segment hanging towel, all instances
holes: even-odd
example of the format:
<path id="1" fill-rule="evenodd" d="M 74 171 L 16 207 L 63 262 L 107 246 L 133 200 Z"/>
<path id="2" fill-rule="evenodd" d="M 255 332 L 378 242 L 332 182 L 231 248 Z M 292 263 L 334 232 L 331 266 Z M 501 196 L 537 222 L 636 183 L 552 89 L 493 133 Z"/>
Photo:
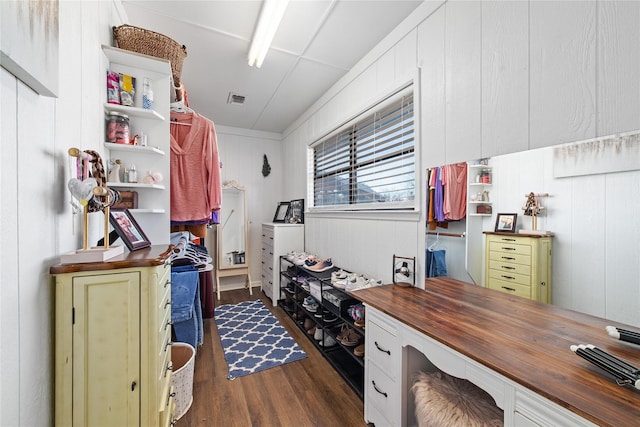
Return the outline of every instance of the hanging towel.
<path id="1" fill-rule="evenodd" d="M 426 250 L 426 266 L 425 277 L 443 277 L 447 276 L 446 261 L 446 252 L 443 248 L 438 250 Z"/>

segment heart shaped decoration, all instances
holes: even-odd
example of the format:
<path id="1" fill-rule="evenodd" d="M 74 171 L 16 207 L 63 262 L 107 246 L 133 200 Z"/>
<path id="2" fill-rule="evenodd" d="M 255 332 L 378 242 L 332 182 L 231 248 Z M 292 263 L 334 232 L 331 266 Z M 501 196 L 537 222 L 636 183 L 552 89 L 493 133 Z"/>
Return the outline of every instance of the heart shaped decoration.
<path id="1" fill-rule="evenodd" d="M 93 189 L 97 186 L 97 182 L 95 178 L 88 178 L 82 181 L 75 178 L 71 178 L 68 183 L 68 188 L 74 198 L 78 199 L 81 205 L 86 205 L 93 196 Z"/>

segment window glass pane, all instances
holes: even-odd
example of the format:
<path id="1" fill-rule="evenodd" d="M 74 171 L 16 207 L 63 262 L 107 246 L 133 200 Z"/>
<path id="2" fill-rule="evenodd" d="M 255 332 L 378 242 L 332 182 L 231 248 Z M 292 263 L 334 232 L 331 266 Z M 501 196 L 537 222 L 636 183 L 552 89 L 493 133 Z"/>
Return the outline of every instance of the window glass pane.
<path id="1" fill-rule="evenodd" d="M 313 184 L 314 206 L 332 206 L 359 205 L 374 208 L 385 208 L 385 203 L 392 203 L 396 206 L 413 208 L 415 198 L 415 162 L 414 145 L 413 94 L 407 94 L 378 109 L 374 108 L 360 117 L 345 129 L 324 139 L 313 147 Z"/>

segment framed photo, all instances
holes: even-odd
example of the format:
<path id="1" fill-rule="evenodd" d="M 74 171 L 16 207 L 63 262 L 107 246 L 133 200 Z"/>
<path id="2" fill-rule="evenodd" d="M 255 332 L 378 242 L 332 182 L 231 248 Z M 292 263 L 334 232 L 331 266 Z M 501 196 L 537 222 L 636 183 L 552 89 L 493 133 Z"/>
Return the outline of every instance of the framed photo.
<path id="1" fill-rule="evenodd" d="M 304 199 L 290 200 L 290 207 L 288 215 L 285 221 L 292 224 L 304 224 Z"/>
<path id="2" fill-rule="evenodd" d="M 497 215 L 495 227 L 495 232 L 507 232 L 514 233 L 516 229 L 516 225 L 517 215 L 516 213 L 499 213 Z"/>
<path id="3" fill-rule="evenodd" d="M 110 222 L 113 227 L 119 236 L 124 242 L 128 249 L 132 251 L 144 248 L 150 246 L 151 243 L 137 222 L 128 209 L 110 209 Z"/>
<path id="4" fill-rule="evenodd" d="M 282 223 L 286 222 L 290 207 L 290 202 L 280 202 L 276 210 L 273 221 L 275 223 Z"/>

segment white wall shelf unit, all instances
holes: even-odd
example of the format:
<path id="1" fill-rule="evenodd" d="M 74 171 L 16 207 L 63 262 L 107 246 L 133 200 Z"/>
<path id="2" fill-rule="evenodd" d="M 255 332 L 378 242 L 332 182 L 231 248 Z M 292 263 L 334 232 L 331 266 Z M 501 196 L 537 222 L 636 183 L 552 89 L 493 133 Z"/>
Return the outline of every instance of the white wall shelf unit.
<path id="1" fill-rule="evenodd" d="M 130 75 L 136 79 L 135 86 L 134 106 L 124 106 L 106 102 L 106 80 L 104 80 L 104 103 L 102 107 L 105 114 L 115 111 L 126 114 L 129 118 L 130 138 L 137 134 L 145 133 L 147 140 L 147 146 L 120 144 L 105 142 L 105 167 L 108 167 L 108 161 L 118 159 L 121 163 L 121 172 L 135 164 L 138 174 L 138 183 L 108 182 L 108 186 L 118 190 L 129 190 L 138 192 L 138 208 L 130 209 L 152 244 L 169 244 L 170 224 L 170 161 L 168 153 L 170 149 L 169 134 L 169 110 L 171 82 L 171 67 L 169 61 L 140 54 L 109 46 L 102 46 L 102 50 L 107 60 L 106 68 L 110 71 Z M 142 85 L 145 78 L 150 79 L 154 96 L 153 109 L 142 109 Z M 162 174 L 163 182 L 156 184 L 146 184 L 141 181 L 148 172 Z"/>

